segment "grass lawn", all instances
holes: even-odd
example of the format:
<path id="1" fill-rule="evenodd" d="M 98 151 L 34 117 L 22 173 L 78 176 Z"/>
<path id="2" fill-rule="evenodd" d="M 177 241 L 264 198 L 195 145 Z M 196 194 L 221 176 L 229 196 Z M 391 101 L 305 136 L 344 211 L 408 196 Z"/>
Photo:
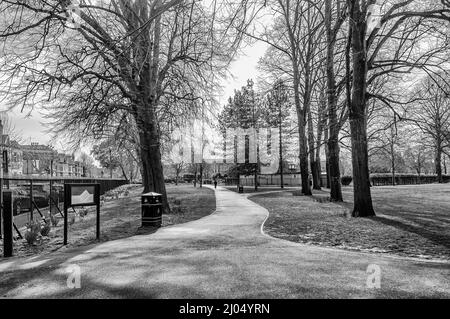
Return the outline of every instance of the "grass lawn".
<path id="1" fill-rule="evenodd" d="M 272 236 L 298 242 L 317 245 L 376 252 L 382 252 L 405 256 L 450 260 L 450 184 L 429 184 L 425 185 L 391 186 L 372 187 L 372 196 L 377 216 L 370 218 L 352 218 L 348 216 L 352 206 L 352 187 L 344 187 L 343 192 L 345 203 L 341 204 L 331 203 L 323 200 L 327 196 L 327 192 L 315 190 L 314 197 L 296 196 L 290 191 L 279 193 L 252 196 L 251 199 L 269 210 L 270 215 L 265 224 L 265 231 Z"/>
<path id="2" fill-rule="evenodd" d="M 135 185 L 131 185 L 127 187 L 127 194 L 106 200 L 101 209 L 101 241 L 107 241 L 131 236 L 146 232 L 138 229 L 141 225 L 141 195 L 143 188 Z M 167 185 L 168 198 L 173 213 L 163 215 L 162 227 L 182 223 L 201 218 L 214 212 L 216 208 L 214 191 L 207 188 L 195 188 L 191 185 Z M 71 215 L 75 215 L 75 222 L 69 226 L 68 237 L 68 247 L 74 247 L 87 245 L 96 242 L 95 235 L 95 208 L 91 207 L 87 215 L 83 217 L 69 212 L 69 220 Z M 27 256 L 59 249 L 63 246 L 63 223 L 62 218 L 58 225 L 52 228 L 48 237 L 43 237 L 41 243 L 31 247 L 24 239 L 16 240 L 14 246 L 14 256 Z M 0 239 L 0 258 L 3 258 L 3 244 Z"/>

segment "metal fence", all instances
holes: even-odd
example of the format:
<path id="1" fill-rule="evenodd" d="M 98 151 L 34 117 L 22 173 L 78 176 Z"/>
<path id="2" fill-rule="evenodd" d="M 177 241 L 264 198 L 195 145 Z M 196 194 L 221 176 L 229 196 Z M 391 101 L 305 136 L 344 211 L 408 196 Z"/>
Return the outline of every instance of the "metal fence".
<path id="1" fill-rule="evenodd" d="M 73 183 L 96 183 L 100 184 L 100 195 L 104 194 L 108 191 L 122 185 L 128 184 L 128 180 L 112 179 L 74 178 L 69 179 L 65 178 L 19 177 L 2 177 L 0 180 L 0 210 L 3 212 L 1 208 L 3 204 L 3 191 L 8 190 L 12 191 L 13 199 L 12 207 L 14 218 L 14 227 L 18 237 L 21 237 L 20 228 L 24 226 L 29 221 L 37 217 L 42 220 L 48 219 L 50 211 L 62 216 L 62 206 L 64 198 L 64 184 Z M 0 218 L 0 237 L 2 230 L 2 218 Z"/>
<path id="2" fill-rule="evenodd" d="M 437 175 L 421 175 L 421 176 L 414 174 L 395 174 L 395 185 L 408 185 L 423 184 L 427 184 L 436 183 L 438 180 Z M 392 185 L 392 174 L 371 174 L 370 179 L 373 186 L 387 186 Z M 450 175 L 442 175 L 443 183 L 450 183 Z"/>
<path id="3" fill-rule="evenodd" d="M 258 175 L 257 178 L 258 186 L 270 186 L 281 185 L 281 176 L 278 174 L 273 174 L 269 175 Z M 231 186 L 237 185 L 246 186 L 254 186 L 255 181 L 255 177 L 253 176 L 240 176 L 240 178 L 229 178 L 225 179 L 225 184 Z M 290 186 L 297 187 L 301 186 L 301 174 L 283 174 L 283 186 Z M 326 184 L 326 174 L 322 174 L 320 178 L 321 178 L 321 182 L 324 187 Z"/>

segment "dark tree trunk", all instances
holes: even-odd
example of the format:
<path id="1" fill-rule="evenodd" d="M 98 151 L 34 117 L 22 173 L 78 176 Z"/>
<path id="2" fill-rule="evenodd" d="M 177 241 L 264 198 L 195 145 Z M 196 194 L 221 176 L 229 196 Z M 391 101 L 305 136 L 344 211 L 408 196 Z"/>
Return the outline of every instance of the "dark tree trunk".
<path id="1" fill-rule="evenodd" d="M 128 182 L 129 180 L 124 167 L 122 166 L 124 165 L 120 165 L 120 168 L 122 172 L 123 178 Z"/>
<path id="2" fill-rule="evenodd" d="M 322 144 L 322 137 L 326 123 L 326 115 L 325 113 L 327 109 L 327 105 L 326 98 L 324 94 L 321 94 L 320 100 L 319 117 L 317 128 L 317 136 L 315 152 L 315 160 L 317 164 L 317 167 L 316 167 L 319 180 L 319 184 L 320 188 L 324 186 L 323 183 L 321 176 L 322 169 L 321 168 L 321 161 L 320 152 Z"/>
<path id="3" fill-rule="evenodd" d="M 167 200 L 166 188 L 165 187 L 163 169 L 161 159 L 159 135 L 156 125 L 156 116 L 152 105 L 147 105 L 141 109 L 136 121 L 139 130 L 140 146 L 140 151 L 142 166 L 144 193 L 149 192 L 154 192 L 162 194 L 163 204 L 163 209 L 165 213 L 170 212 L 170 207 Z"/>
<path id="4" fill-rule="evenodd" d="M 310 96 L 309 91 L 309 73 L 307 67 L 304 71 L 305 75 L 303 108 L 302 109 L 300 98 L 300 83 L 301 75 L 299 67 L 300 59 L 297 51 L 298 43 L 295 35 L 291 28 L 287 28 L 291 49 L 291 59 L 293 71 L 294 101 L 297 115 L 299 139 L 299 159 L 302 187 L 301 192 L 305 195 L 312 195 L 309 181 L 308 162 L 308 144 L 306 134 L 306 117 L 309 111 Z M 289 18 L 285 16 L 288 24 L 290 23 Z"/>
<path id="5" fill-rule="evenodd" d="M 313 185 L 313 189 L 319 190 L 321 189 L 320 184 L 320 174 L 318 171 L 318 165 L 316 161 L 315 154 L 315 146 L 314 133 L 312 117 L 311 112 L 308 112 L 308 139 L 309 149 L 310 163 L 312 178 Z"/>
<path id="6" fill-rule="evenodd" d="M 446 158 L 444 154 L 443 160 L 444 174 L 447 175 L 447 171 Z"/>
<path id="7" fill-rule="evenodd" d="M 390 138 L 390 150 L 391 164 L 392 182 L 392 186 L 395 186 L 396 184 L 395 173 L 396 175 L 395 158 L 395 144 L 396 132 L 394 127 L 391 127 Z M 394 121 L 396 120 L 394 117 Z"/>
<path id="8" fill-rule="evenodd" d="M 193 184 L 194 182 L 194 187 L 196 187 L 197 183 L 197 176 L 198 178 L 197 173 L 197 165 L 198 164 L 194 163 L 195 170 L 194 171 L 194 179 Z"/>
<path id="9" fill-rule="evenodd" d="M 349 107 L 349 117 L 351 133 L 353 175 L 354 200 L 353 217 L 364 217 L 375 216 L 375 212 L 373 208 L 370 187 L 368 160 L 368 152 L 366 118 L 366 90 L 367 66 L 365 41 L 366 19 L 364 10 L 359 0 L 349 1 L 350 15 L 351 26 L 350 31 L 351 39 L 353 75 L 351 97 L 351 101 Z"/>
<path id="10" fill-rule="evenodd" d="M 330 177 L 329 168 L 329 158 L 330 157 L 326 156 L 326 188 L 330 189 L 331 187 Z M 328 152 L 327 153 L 328 155 Z"/>
<path id="11" fill-rule="evenodd" d="M 299 141 L 299 158 L 301 178 L 302 188 L 302 194 L 307 195 L 312 195 L 312 194 L 309 182 L 308 161 L 308 149 L 306 133 L 306 126 L 305 109 L 301 107 L 300 103 L 299 80 L 300 74 L 297 66 L 295 62 L 294 64 L 294 83 L 294 92 L 298 123 Z"/>
<path id="12" fill-rule="evenodd" d="M 305 124 L 299 126 L 299 136 L 300 152 L 299 156 L 300 164 L 300 168 L 302 188 L 302 194 L 307 195 L 312 195 L 311 188 L 310 189 L 309 179 L 307 149 L 307 141 L 305 131 Z M 299 122 L 304 120 L 304 116 L 298 115 Z"/>
<path id="13" fill-rule="evenodd" d="M 329 150 L 328 145 L 325 145 L 324 150 L 325 148 L 325 161 L 326 179 L 326 188 L 330 189 L 330 177 L 329 158 Z M 329 137 L 329 133 L 328 124 L 325 125 L 324 137 L 325 141 L 328 141 Z"/>
<path id="14" fill-rule="evenodd" d="M 282 131 L 282 123 L 281 108 L 281 104 L 278 100 L 279 114 L 279 140 L 279 160 L 280 180 L 280 188 L 284 189 L 284 174 L 283 155 L 283 147 L 282 138 L 283 140 Z M 255 184 L 256 182 L 256 177 L 255 179 Z"/>
<path id="15" fill-rule="evenodd" d="M 327 143 L 328 153 L 327 183 L 330 189 L 330 201 L 343 202 L 340 174 L 340 163 L 339 158 L 340 154 L 339 141 L 339 131 L 340 129 L 337 114 L 337 107 L 336 84 L 334 69 L 334 61 L 335 35 L 332 30 L 331 25 L 331 1 L 327 0 L 325 4 L 326 16 L 327 51 L 326 60 L 327 88 L 328 116 L 329 135 Z"/>
<path id="16" fill-rule="evenodd" d="M 337 135 L 331 136 L 328 141 L 328 157 L 329 172 L 330 194 L 330 201 L 343 202 L 340 174 L 340 163 L 339 159 L 340 149 Z"/>
<path id="17" fill-rule="evenodd" d="M 438 183 L 443 183 L 442 168 L 441 161 L 442 157 L 442 153 L 441 148 L 442 147 L 438 146 L 435 153 L 435 169 Z"/>
<path id="18" fill-rule="evenodd" d="M 352 216 L 357 217 L 375 216 L 375 213 L 372 204 L 369 175 L 368 163 L 367 140 L 367 135 L 365 122 L 365 118 L 356 117 L 352 116 L 350 119 L 350 124 L 352 136 L 352 154 L 353 176 L 354 198 L 354 207 Z"/>

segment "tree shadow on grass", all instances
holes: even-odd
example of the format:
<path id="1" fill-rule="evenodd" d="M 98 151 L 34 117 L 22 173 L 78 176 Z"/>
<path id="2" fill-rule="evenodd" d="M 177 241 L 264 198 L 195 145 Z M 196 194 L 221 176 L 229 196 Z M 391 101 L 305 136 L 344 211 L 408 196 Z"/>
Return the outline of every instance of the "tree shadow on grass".
<path id="1" fill-rule="evenodd" d="M 379 222 L 386 225 L 394 227 L 407 232 L 416 234 L 429 240 L 436 244 L 441 245 L 450 250 L 450 236 L 447 234 L 440 234 L 429 230 L 424 227 L 420 227 L 411 225 L 400 221 L 388 218 L 381 216 L 370 217 L 373 220 Z"/>

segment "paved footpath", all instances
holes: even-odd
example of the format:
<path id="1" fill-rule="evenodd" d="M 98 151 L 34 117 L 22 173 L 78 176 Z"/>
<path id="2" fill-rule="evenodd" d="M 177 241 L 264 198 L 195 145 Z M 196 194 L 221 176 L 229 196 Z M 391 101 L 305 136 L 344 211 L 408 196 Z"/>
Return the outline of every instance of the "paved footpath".
<path id="1" fill-rule="evenodd" d="M 120 298 L 151 297 L 159 298 L 308 298 L 439 297 L 450 298 L 450 263 L 424 262 L 412 259 L 324 248 L 294 243 L 270 237 L 262 233 L 261 227 L 268 214 L 267 210 L 250 201 L 246 196 L 218 187 L 216 191 L 217 211 L 211 215 L 196 221 L 164 228 L 152 234 L 142 235 L 30 258 L 12 258 L 0 262 L 0 297 L 37 297 L 41 298 L 68 297 L 99 298 L 103 297 Z M 367 267 L 372 264 L 379 265 L 381 272 L 380 289 L 367 287 Z M 68 269 L 72 265 L 79 266 L 81 271 L 81 289 L 69 289 L 67 285 Z"/>

